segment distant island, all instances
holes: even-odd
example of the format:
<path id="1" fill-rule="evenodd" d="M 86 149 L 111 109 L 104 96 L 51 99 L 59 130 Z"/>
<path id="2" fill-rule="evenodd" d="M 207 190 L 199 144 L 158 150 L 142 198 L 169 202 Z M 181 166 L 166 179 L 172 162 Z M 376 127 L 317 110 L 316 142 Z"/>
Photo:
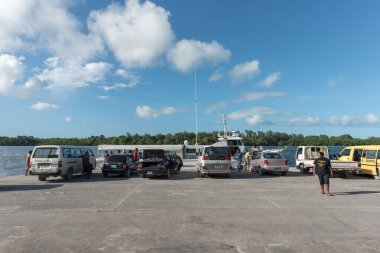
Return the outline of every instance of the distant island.
<path id="1" fill-rule="evenodd" d="M 133 145 L 138 144 L 142 145 L 163 144 L 183 144 L 186 139 L 191 144 L 195 144 L 195 133 L 187 132 L 181 132 L 173 134 L 161 134 L 153 135 L 147 134 L 141 135 L 128 133 L 125 135 L 110 137 L 105 137 L 104 135 L 85 137 L 87 138 L 39 138 L 31 136 L 0 137 L 0 146 L 27 146 L 46 145 L 50 144 L 95 146 L 102 144 L 110 144 L 121 145 L 128 144 Z M 248 146 L 288 146 L 311 145 L 343 146 L 360 145 L 380 145 L 380 137 L 370 137 L 366 139 L 353 138 L 352 136 L 347 134 L 339 136 L 329 136 L 325 135 L 313 136 L 305 136 L 301 134 L 290 134 L 278 132 L 266 131 L 268 132 L 246 130 L 241 136 L 245 145 Z M 218 138 L 218 132 L 202 132 L 198 133 L 198 144 L 210 144 L 215 143 Z"/>

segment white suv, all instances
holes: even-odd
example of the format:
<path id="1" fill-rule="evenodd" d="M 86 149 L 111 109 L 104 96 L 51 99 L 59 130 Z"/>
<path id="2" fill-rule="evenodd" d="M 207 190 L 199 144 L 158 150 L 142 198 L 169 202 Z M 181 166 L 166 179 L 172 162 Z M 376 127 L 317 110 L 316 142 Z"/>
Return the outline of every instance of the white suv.
<path id="1" fill-rule="evenodd" d="M 229 177 L 231 173 L 231 158 L 228 146 L 205 146 L 202 151 L 202 154 L 198 158 L 197 164 L 197 168 L 198 174 L 202 177 L 211 174 L 223 174 L 227 177 Z"/>

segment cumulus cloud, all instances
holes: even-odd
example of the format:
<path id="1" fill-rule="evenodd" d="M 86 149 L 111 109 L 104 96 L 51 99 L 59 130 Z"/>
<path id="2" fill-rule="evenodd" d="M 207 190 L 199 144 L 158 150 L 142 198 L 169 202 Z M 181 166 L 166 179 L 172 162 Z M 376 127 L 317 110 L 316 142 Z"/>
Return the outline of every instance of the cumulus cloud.
<path id="1" fill-rule="evenodd" d="M 108 63 L 104 62 L 91 62 L 93 63 L 79 64 L 74 64 L 60 67 L 56 67 L 51 69 L 44 69 L 41 74 L 37 75 L 39 79 L 47 83 L 48 83 L 48 88 L 52 89 L 57 87 L 64 88 L 78 88 L 88 86 L 93 83 L 97 83 L 103 80 L 112 67 L 112 65 Z"/>
<path id="2" fill-rule="evenodd" d="M 281 72 L 276 72 L 269 74 L 260 84 L 260 86 L 265 87 L 272 87 L 274 83 L 278 81 L 281 77 L 282 76 Z"/>
<path id="3" fill-rule="evenodd" d="M 172 65 L 174 69 L 185 73 L 193 70 L 195 66 L 211 65 L 215 65 L 228 60 L 231 56 L 231 52 L 216 41 L 209 43 L 193 40 L 188 40 L 184 39 L 177 42 L 175 46 L 168 51 L 167 58 L 168 62 Z"/>
<path id="4" fill-rule="evenodd" d="M 160 56 L 164 54 L 173 43 L 175 36 L 168 20 L 170 13 L 161 7 L 149 1 L 129 0 L 123 5 L 116 3 L 111 4 L 104 10 L 92 11 L 89 18 L 89 27 L 92 32 L 100 35 L 118 60 L 127 68 L 142 67 L 152 66 L 158 62 Z"/>
<path id="5" fill-rule="evenodd" d="M 205 114 L 210 114 L 216 111 L 218 111 L 226 107 L 227 105 L 227 103 L 223 101 L 221 102 L 215 103 L 208 106 L 207 107 L 205 110 Z"/>
<path id="6" fill-rule="evenodd" d="M 318 125 L 322 122 L 321 121 L 319 117 L 306 117 L 304 118 L 295 118 L 289 119 L 285 121 L 280 121 L 275 124 L 279 125 L 298 126 L 313 126 Z"/>
<path id="7" fill-rule="evenodd" d="M 240 103 L 250 101 L 262 99 L 268 97 L 277 97 L 284 96 L 287 94 L 283 92 L 273 92 L 269 93 L 259 92 L 252 92 L 250 93 L 246 93 L 242 95 L 241 96 L 241 97 L 235 100 L 236 103 Z"/>
<path id="8" fill-rule="evenodd" d="M 177 109 L 173 107 L 165 107 L 160 110 L 157 110 L 150 107 L 146 105 L 138 105 L 136 109 L 136 113 L 138 117 L 145 118 L 155 118 L 159 117 L 163 115 L 171 115 L 173 114 L 184 110 L 183 108 Z"/>
<path id="9" fill-rule="evenodd" d="M 232 82 L 232 83 L 236 83 L 251 79 L 260 73 L 259 62 L 258 60 L 254 60 L 240 64 L 237 65 L 230 71 L 229 76 Z"/>
<path id="10" fill-rule="evenodd" d="M 372 113 L 370 113 L 363 116 L 351 115 L 335 116 L 331 116 L 329 120 L 330 125 L 347 126 L 378 126 L 380 123 L 380 116 Z"/>
<path id="11" fill-rule="evenodd" d="M 101 95 L 95 97 L 99 98 L 97 99 L 104 100 L 108 100 L 109 98 L 109 96 Z"/>
<path id="12" fill-rule="evenodd" d="M 37 110 L 46 110 L 57 109 L 58 107 L 57 105 L 53 104 L 46 103 L 42 102 L 37 102 L 37 103 L 29 107 L 30 109 Z"/>
<path id="13" fill-rule="evenodd" d="M 262 115 L 252 115 L 248 117 L 245 120 L 245 122 L 249 125 L 261 125 L 268 124 L 269 122 L 263 119 Z"/>
<path id="14" fill-rule="evenodd" d="M 7 95 L 14 86 L 17 80 L 21 78 L 23 74 L 24 68 L 22 61 L 18 58 L 12 55 L 6 54 L 1 54 L 0 57 L 0 91 L 3 95 Z"/>
<path id="15" fill-rule="evenodd" d="M 113 85 L 100 86 L 98 87 L 104 90 L 104 91 L 108 91 L 113 90 L 129 88 L 133 88 L 137 86 L 138 85 L 133 83 L 131 84 L 125 84 L 121 83 L 117 83 Z"/>
<path id="16" fill-rule="evenodd" d="M 67 124 L 68 123 L 72 121 L 72 118 L 69 116 L 68 116 L 64 118 L 64 120 Z"/>
<path id="17" fill-rule="evenodd" d="M 103 46 L 99 37 L 92 33 L 86 34 L 82 32 L 83 28 L 79 21 L 68 10 L 75 1 L 55 0 L 57 1 L 31 0 L 27 1 L 21 0 L 13 0 L 2 4 L 0 8 L 0 44 L 0 52 L 12 52 L 28 50 L 46 50 L 52 55 L 54 55 L 68 62 L 80 62 L 92 58 L 103 51 Z"/>

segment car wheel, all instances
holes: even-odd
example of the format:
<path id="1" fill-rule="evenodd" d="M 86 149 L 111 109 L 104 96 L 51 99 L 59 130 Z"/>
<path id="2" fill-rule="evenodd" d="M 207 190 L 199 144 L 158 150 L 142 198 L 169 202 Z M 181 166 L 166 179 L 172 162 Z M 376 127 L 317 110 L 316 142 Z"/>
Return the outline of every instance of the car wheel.
<path id="1" fill-rule="evenodd" d="M 103 173 L 103 178 L 107 178 L 108 176 L 108 174 L 107 173 Z"/>
<path id="2" fill-rule="evenodd" d="M 73 169 L 71 168 L 69 168 L 66 173 L 64 177 L 65 181 L 68 181 L 72 179 L 73 175 Z"/>
<path id="3" fill-rule="evenodd" d="M 230 173 L 226 173 L 225 176 L 225 177 L 229 178 L 230 177 Z"/>
<path id="4" fill-rule="evenodd" d="M 127 177 L 129 178 L 131 176 L 131 172 L 129 168 L 127 172 Z"/>
<path id="5" fill-rule="evenodd" d="M 38 177 L 39 181 L 46 181 L 46 178 L 48 177 L 39 175 Z"/>
<path id="6" fill-rule="evenodd" d="M 304 168 L 304 165 L 302 164 L 299 165 L 300 172 L 301 174 L 305 174 L 306 172 Z"/>

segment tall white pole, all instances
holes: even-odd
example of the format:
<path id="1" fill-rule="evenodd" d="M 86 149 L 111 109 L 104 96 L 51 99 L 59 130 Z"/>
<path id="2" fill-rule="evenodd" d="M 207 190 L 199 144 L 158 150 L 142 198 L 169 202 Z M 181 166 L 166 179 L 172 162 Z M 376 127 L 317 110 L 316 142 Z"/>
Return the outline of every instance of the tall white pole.
<path id="1" fill-rule="evenodd" d="M 195 70 L 194 68 L 195 74 L 195 81 L 194 79 L 195 85 L 195 123 L 196 137 L 196 141 L 195 145 L 198 145 L 198 107 L 197 90 L 197 68 L 195 64 Z"/>

